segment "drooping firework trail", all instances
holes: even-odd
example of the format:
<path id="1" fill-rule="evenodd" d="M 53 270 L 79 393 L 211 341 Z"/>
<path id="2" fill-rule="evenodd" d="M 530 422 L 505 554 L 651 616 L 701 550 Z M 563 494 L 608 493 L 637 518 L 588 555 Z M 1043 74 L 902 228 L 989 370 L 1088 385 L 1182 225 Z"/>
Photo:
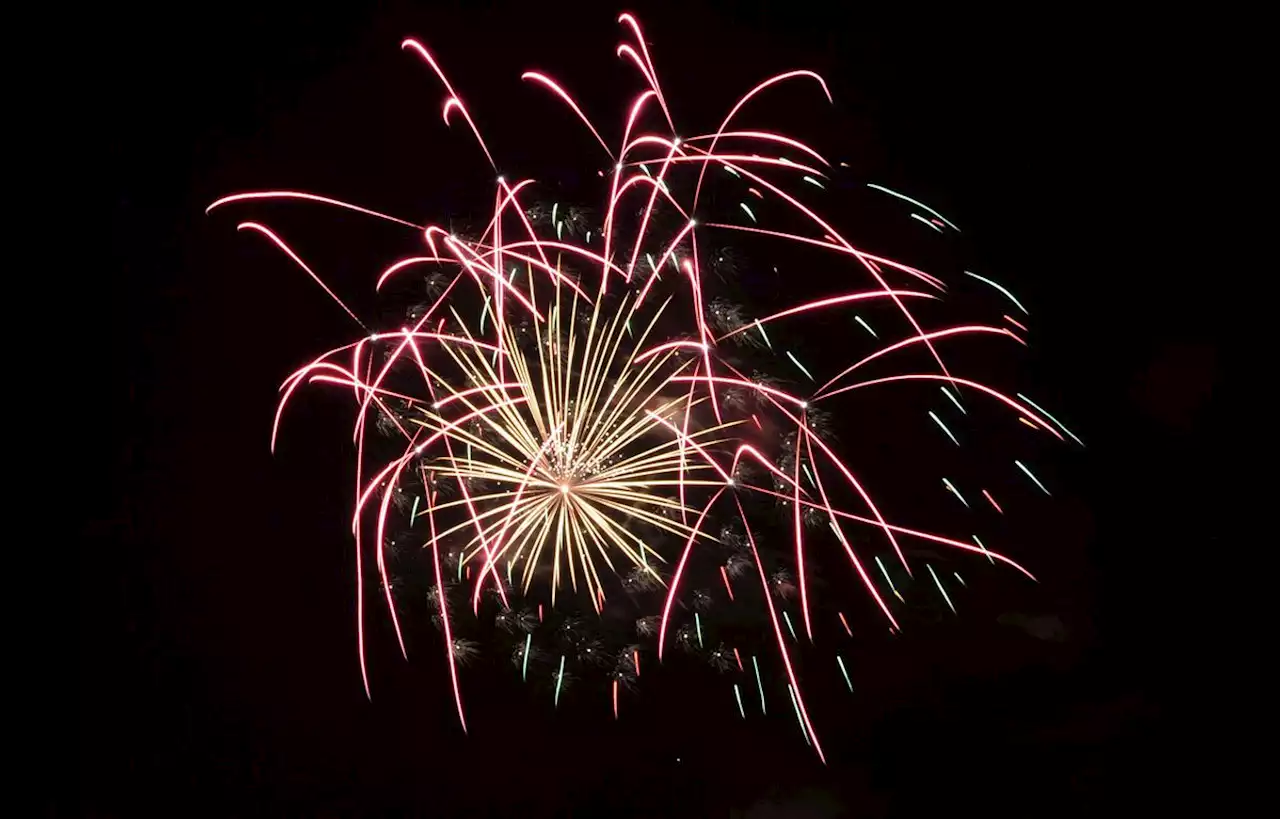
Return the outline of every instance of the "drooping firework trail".
<path id="1" fill-rule="evenodd" d="M 269 190 L 228 195 L 208 210 L 322 206 L 418 233 L 423 248 L 370 277 L 380 296 L 411 300 L 397 323 L 374 332 L 287 238 L 257 220 L 239 226 L 266 239 L 325 291 L 360 329 L 355 340 L 322 353 L 285 379 L 270 432 L 274 451 L 283 415 L 305 385 L 334 384 L 355 400 L 353 508 L 359 669 L 368 695 L 366 575 L 376 584 L 402 652 L 407 611 L 426 610 L 442 637 L 459 722 L 465 732 L 464 670 L 478 655 L 507 653 L 517 675 L 559 707 L 563 693 L 598 690 L 599 704 L 620 719 L 619 698 L 636 694 L 642 653 L 665 663 L 672 645 L 728 676 L 737 712 L 746 719 L 742 690 L 754 688 L 766 715 L 766 688 L 784 689 L 805 742 L 822 758 L 821 734 L 805 693 L 802 653 L 830 643 L 842 685 L 852 692 L 858 669 L 834 643 L 855 639 L 848 593 L 829 600 L 815 578 L 840 576 L 867 595 L 866 619 L 900 632 L 895 612 L 921 584 L 903 545 L 913 541 L 1031 573 L 969 532 L 951 536 L 912 528 L 886 515 L 873 476 L 844 454 L 832 431 L 832 416 L 850 401 L 888 401 L 920 384 L 946 400 L 920 410 L 922 437 L 930 420 L 958 447 L 952 427 L 991 414 L 1059 440 L 1080 440 L 1031 400 L 950 372 L 945 348 L 981 337 L 1026 342 L 1006 325 L 967 323 L 923 327 L 919 306 L 945 302 L 949 286 L 938 276 L 858 247 L 807 201 L 830 195 L 831 163 L 813 146 L 750 122 L 761 97 L 789 91 L 830 102 L 825 80 L 805 69 L 765 78 L 704 133 L 678 129 L 639 24 L 625 13 L 617 56 L 636 70 L 641 90 L 620 106 L 621 127 L 612 141 L 563 85 L 542 72 L 527 71 L 521 79 L 587 130 L 601 154 L 598 210 L 538 198 L 549 180 L 497 176 L 477 187 L 476 201 L 493 210 L 465 232 L 409 220 L 312 192 Z M 737 239 L 771 243 L 785 251 L 821 253 L 844 271 L 845 288 L 779 305 L 777 287 L 751 300 L 752 278 L 723 287 L 743 267 L 718 242 Z M 444 124 L 460 124 L 484 181 L 500 168 L 462 96 L 421 40 L 407 39 L 402 48 L 442 86 Z M 856 351 L 851 364 L 828 370 L 789 341 L 834 315 L 849 329 L 835 346 Z M 866 183 L 929 214 L 904 214 L 944 233 L 956 225 L 908 195 Z M 1004 286 L 965 270 L 966 278 L 1027 312 Z M 1006 503 L 1026 494 L 1026 483 L 1008 479 L 997 487 Z M 935 594 L 957 609 L 933 566 L 925 565 Z M 397 581 L 421 555 L 422 586 Z M 968 514 L 979 514 L 950 479 L 941 482 Z M 1009 464 L 1047 495 L 1045 484 L 1018 458 Z M 885 373 L 905 360 L 924 361 L 925 370 Z M 989 507 L 1005 512 L 984 487 Z"/>

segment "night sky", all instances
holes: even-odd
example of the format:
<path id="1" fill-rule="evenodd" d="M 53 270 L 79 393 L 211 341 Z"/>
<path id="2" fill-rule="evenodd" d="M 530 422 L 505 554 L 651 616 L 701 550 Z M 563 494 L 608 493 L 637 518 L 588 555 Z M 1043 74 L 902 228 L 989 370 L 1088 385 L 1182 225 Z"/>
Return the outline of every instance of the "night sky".
<path id="1" fill-rule="evenodd" d="M 1169 79 L 1170 55 L 1131 51 L 1138 23 L 1098 18 L 825 9 L 809 2 L 640 5 L 513 3 L 227 4 L 155 14 L 122 12 L 109 22 L 111 50 L 88 80 L 112 104 L 103 137 L 112 250 L 101 280 L 101 390 L 115 418 L 108 491 L 92 493 L 81 570 L 78 787 L 54 792 L 58 815 L 541 816 L 601 817 L 1079 816 L 1162 809 L 1175 797 L 1166 784 L 1186 764 L 1176 714 L 1189 663 L 1207 628 L 1188 607 L 1187 567 L 1220 546 L 1215 418 L 1220 415 L 1220 311 L 1192 258 L 1139 229 L 1145 220 L 1178 220 L 1138 194 L 1173 173 L 1174 151 L 1157 138 L 1176 104 L 1193 105 L 1197 90 Z M 961 368 L 1039 397 L 1088 444 L 1036 450 L 1052 501 L 1009 479 L 1024 507 L 1010 524 L 1039 586 L 971 562 L 985 596 L 893 640 L 872 638 L 856 654 L 857 696 L 836 688 L 814 696 L 830 764 L 819 766 L 787 716 L 741 723 L 723 688 L 674 670 L 617 722 L 584 692 L 557 712 L 489 670 L 466 682 L 472 734 L 458 730 L 436 633 L 424 623 L 409 624 L 410 662 L 401 659 L 380 609 L 370 614 L 372 704 L 365 699 L 356 662 L 351 541 L 345 522 L 350 476 L 346 405 L 318 394 L 287 426 L 279 455 L 266 450 L 278 383 L 317 351 L 344 343 L 353 328 L 323 294 L 260 239 L 234 231 L 240 217 L 278 225 L 360 313 L 376 315 L 369 285 L 379 266 L 415 250 L 413 235 L 301 204 L 203 214 L 218 196 L 246 189 L 293 188 L 321 192 L 415 220 L 465 219 L 488 208 L 491 171 L 464 131 L 440 123 L 442 91 L 425 66 L 398 49 L 403 36 L 419 36 L 439 58 L 509 173 L 558 180 L 568 194 L 591 186 L 602 155 L 558 103 L 518 79 L 534 67 L 565 81 L 612 139 L 639 81 L 613 55 L 621 9 L 638 13 L 676 119 L 706 133 L 750 84 L 781 69 L 811 68 L 827 78 L 837 105 L 798 85 L 759 107 L 751 122 L 774 125 L 851 166 L 822 203 L 854 242 L 930 269 L 977 269 L 1010 286 L 1032 313 L 1032 349 L 1004 364 L 964 358 Z M 842 442 L 865 450 L 904 520 L 945 531 L 961 519 L 945 493 L 912 489 L 960 461 L 923 416 L 932 405 L 903 394 L 869 415 L 839 419 Z M 909 191 L 963 227 L 964 237 L 947 250 L 891 200 L 867 195 L 866 180 Z M 1010 613 L 1062 624 L 1066 639 L 1045 639 L 996 618 Z M 859 600 L 859 630 L 873 631 L 874 616 Z"/>

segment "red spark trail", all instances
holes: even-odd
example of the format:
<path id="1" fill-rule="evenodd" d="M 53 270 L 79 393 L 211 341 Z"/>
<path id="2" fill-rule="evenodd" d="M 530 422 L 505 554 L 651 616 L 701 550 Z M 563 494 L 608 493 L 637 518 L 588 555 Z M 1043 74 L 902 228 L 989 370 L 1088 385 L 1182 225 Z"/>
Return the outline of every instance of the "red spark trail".
<path id="1" fill-rule="evenodd" d="M 584 123 L 604 149 L 611 159 L 615 159 L 613 153 L 598 131 L 571 96 L 559 85 L 550 78 L 538 72 L 528 71 L 521 75 L 521 79 L 535 81 L 543 85 L 563 99 Z"/>
<path id="2" fill-rule="evenodd" d="M 315 281 L 359 326 L 366 327 L 356 315 L 292 249 L 275 233 L 265 226 L 251 222 L 245 222 L 237 226 L 237 230 L 254 230 L 264 235 L 275 244 Z"/>
<path id="3" fill-rule="evenodd" d="M 701 529 L 701 525 L 709 512 L 726 488 L 720 488 L 705 506 L 685 544 L 681 557 L 671 581 L 663 610 L 658 636 L 658 659 L 662 659 L 665 642 L 665 636 L 671 608 L 679 588 L 682 575 L 696 539 Z"/>
<path id="4" fill-rule="evenodd" d="M 903 296 L 908 297 L 919 297 L 929 299 L 936 299 L 933 295 L 914 291 L 906 291 L 887 290 L 881 291 L 862 292 L 831 297 L 795 307 L 758 319 L 754 319 L 751 324 L 747 324 L 716 339 L 719 342 L 738 334 L 754 329 L 757 324 L 765 324 L 777 319 L 807 312 L 819 308 L 878 298 Z"/>
<path id="5" fill-rule="evenodd" d="M 226 196 L 215 201 L 206 208 L 206 215 L 221 206 L 235 202 L 257 200 L 292 199 L 312 201 L 335 206 L 361 213 L 419 230 L 424 229 L 417 224 L 343 201 L 305 192 L 280 190 L 282 191 L 268 191 L 248 192 Z"/>
<path id="6" fill-rule="evenodd" d="M 808 77 L 816 80 L 821 87 L 829 102 L 833 101 L 830 91 L 822 77 L 814 72 L 806 70 L 795 70 L 774 76 L 758 84 L 739 100 L 724 119 L 715 134 L 707 151 L 708 154 L 713 154 L 719 140 L 734 117 L 754 96 L 771 86 L 789 79 L 801 77 Z M 703 164 L 696 184 L 694 198 L 694 210 L 696 207 L 703 184 L 707 166 Z"/>
<path id="7" fill-rule="evenodd" d="M 747 516 L 739 500 L 735 497 L 737 506 L 760 577 L 764 597 L 772 623 L 778 647 L 790 682 L 793 688 L 806 730 L 807 730 L 820 759 L 825 763 L 825 757 L 816 733 L 812 726 L 798 681 L 795 674 L 777 616 L 764 567 L 759 555 L 751 528 L 747 520 Z"/>
<path id="8" fill-rule="evenodd" d="M 865 587 L 894 627 L 898 627 L 898 624 L 860 561 L 855 554 L 847 539 L 839 529 L 839 525 L 822 483 L 820 472 L 816 467 L 816 461 L 813 457 L 810 442 L 811 436 L 803 428 L 801 433 L 804 437 L 805 447 L 811 459 L 815 461 L 814 478 L 817 485 L 824 509 L 836 525 L 838 538 Z M 797 509 L 800 502 L 797 494 L 796 501 Z M 797 450 L 799 446 L 799 440 L 797 440 Z"/>
<path id="9" fill-rule="evenodd" d="M 799 481 L 802 453 L 800 448 L 801 438 L 805 433 L 805 415 L 802 411 L 796 434 L 794 457 L 793 481 L 794 493 L 792 506 L 797 570 L 799 582 L 802 614 L 807 635 L 812 642 L 812 627 L 809 609 L 803 545 L 802 516 L 800 501 L 800 485 Z"/>
<path id="10" fill-rule="evenodd" d="M 452 106 L 457 108 L 468 124 L 495 172 L 497 168 L 496 164 L 467 109 L 441 69 L 426 48 L 414 39 L 405 39 L 401 45 L 402 49 L 411 49 L 417 52 L 430 66 L 436 74 L 450 95 L 444 110 L 445 122 L 448 123 L 448 112 Z"/>
<path id="11" fill-rule="evenodd" d="M 814 395 L 814 400 L 820 398 L 831 385 L 855 370 L 878 358 L 894 351 L 926 340 L 926 336 L 930 339 L 973 333 L 984 333 L 1004 335 L 1025 344 L 1015 335 L 1006 329 L 980 325 L 968 325 L 941 330 L 923 335 L 913 336 L 889 345 L 867 356 L 843 370 L 820 387 Z"/>

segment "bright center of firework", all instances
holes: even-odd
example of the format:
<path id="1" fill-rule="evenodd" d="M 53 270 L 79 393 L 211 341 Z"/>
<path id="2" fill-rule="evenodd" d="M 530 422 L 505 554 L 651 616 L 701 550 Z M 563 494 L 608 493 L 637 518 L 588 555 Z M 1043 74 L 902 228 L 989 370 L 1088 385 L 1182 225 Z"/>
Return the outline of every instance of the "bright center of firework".
<path id="1" fill-rule="evenodd" d="M 606 595 L 599 566 L 618 574 L 628 562 L 650 573 L 667 558 L 656 550 L 655 528 L 682 540 L 706 535 L 691 528 L 686 500 L 704 486 L 722 486 L 689 449 L 722 429 L 675 378 L 688 373 L 692 357 L 657 333 L 666 303 L 643 303 L 638 288 L 604 307 L 585 293 L 532 276 L 525 282 L 516 276 L 510 284 L 525 286 L 542 320 L 503 326 L 500 349 L 453 342 L 445 345 L 458 370 L 436 381 L 457 399 L 438 400 L 425 425 L 448 436 L 451 444 L 426 466 L 462 481 L 468 496 L 450 501 L 468 514 L 470 522 L 451 531 L 470 535 L 463 560 L 523 567 L 523 584 L 526 589 L 539 569 L 550 568 L 552 592 L 566 579 L 574 590 L 583 581 L 594 600 Z M 476 421 L 466 426 L 451 425 L 444 406 L 470 411 Z M 458 332 L 459 338 L 476 337 L 469 325 Z"/>

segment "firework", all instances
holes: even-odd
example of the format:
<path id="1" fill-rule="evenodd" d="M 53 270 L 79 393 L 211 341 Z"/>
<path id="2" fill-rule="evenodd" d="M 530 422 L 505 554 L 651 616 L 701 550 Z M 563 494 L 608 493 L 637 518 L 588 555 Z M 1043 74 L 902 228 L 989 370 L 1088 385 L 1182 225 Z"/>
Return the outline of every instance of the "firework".
<path id="1" fill-rule="evenodd" d="M 745 718 L 741 688 L 753 684 L 767 713 L 762 657 L 775 657 L 805 741 L 823 755 L 792 654 L 816 641 L 829 620 L 853 637 L 845 612 L 822 608 L 813 579 L 839 570 L 861 585 L 892 631 L 900 628 L 885 591 L 904 601 L 881 555 L 907 580 L 915 576 L 900 541 L 921 540 L 1025 570 L 1010 558 L 964 540 L 905 527 L 882 514 L 866 476 L 840 454 L 827 409 L 898 383 L 934 382 L 965 419 L 983 403 L 1061 441 L 1066 428 L 1030 401 L 951 374 L 938 347 L 984 333 L 1024 342 L 1007 327 L 965 324 L 925 330 L 914 306 L 944 300 L 947 286 L 933 274 L 858 248 L 801 197 L 823 195 L 832 166 L 816 149 L 787 135 L 748 126 L 747 110 L 758 95 L 803 83 L 831 99 L 822 77 L 800 69 L 759 82 L 708 132 L 680 138 L 638 23 L 625 13 L 619 56 L 635 67 L 645 88 L 625 106 L 620 140 L 613 146 L 564 87 L 544 74 L 529 71 L 522 78 L 557 99 L 596 139 L 607 158 L 598 210 L 537 199 L 538 182 L 503 178 L 466 104 L 426 47 L 414 39 L 402 43 L 444 86 L 444 123 L 461 122 L 493 169 L 492 211 L 476 230 L 460 232 L 410 221 L 325 196 L 297 191 L 246 192 L 219 199 L 209 210 L 268 199 L 324 204 L 419 232 L 424 250 L 388 266 L 373 282 L 379 292 L 412 291 L 402 324 L 373 332 L 278 233 L 256 221 L 239 225 L 266 238 L 325 290 L 362 330 L 357 339 L 320 355 L 285 379 L 270 438 L 274 450 L 282 416 L 302 386 L 320 381 L 346 391 L 355 400 L 355 488 L 350 527 L 356 544 L 358 653 L 365 693 L 365 574 L 371 566 L 403 653 L 402 618 L 410 596 L 426 600 L 442 637 L 459 720 L 466 729 L 460 666 L 475 664 L 490 646 L 472 637 L 485 622 L 524 681 L 550 681 L 556 707 L 572 682 L 600 681 L 601 699 L 619 717 L 619 694 L 637 687 L 642 652 L 664 659 L 672 642 L 731 679 L 737 710 Z M 773 288 L 763 309 L 738 303 L 717 289 L 736 281 L 749 262 L 712 242 L 734 237 L 826 252 L 860 286 L 781 305 Z M 840 316 L 866 330 L 844 346 L 878 345 L 830 378 L 789 343 L 814 316 Z M 871 363 L 905 349 L 927 351 L 931 370 L 863 379 Z M 420 546 L 427 576 L 419 590 L 391 582 L 406 562 L 404 542 Z M 942 215 L 904 194 L 870 185 L 931 215 L 909 214 L 940 233 L 959 230 Z M 932 409 L 926 413 L 957 447 L 961 441 Z M 973 277 L 1023 308 L 1004 287 L 971 273 Z M 926 569 L 952 610 L 952 600 L 931 565 Z M 792 228 L 771 230 L 767 216 L 776 213 Z M 1045 491 L 1043 483 L 1019 460 L 1013 464 Z M 836 656 L 846 686 L 854 688 L 843 658 Z M 876 311 L 877 331 L 856 311 Z M 873 557 L 885 584 L 867 569 Z M 730 202 L 710 190 L 727 186 Z M 748 671 L 737 646 L 751 652 Z M 954 484 L 944 486 L 969 508 Z"/>

